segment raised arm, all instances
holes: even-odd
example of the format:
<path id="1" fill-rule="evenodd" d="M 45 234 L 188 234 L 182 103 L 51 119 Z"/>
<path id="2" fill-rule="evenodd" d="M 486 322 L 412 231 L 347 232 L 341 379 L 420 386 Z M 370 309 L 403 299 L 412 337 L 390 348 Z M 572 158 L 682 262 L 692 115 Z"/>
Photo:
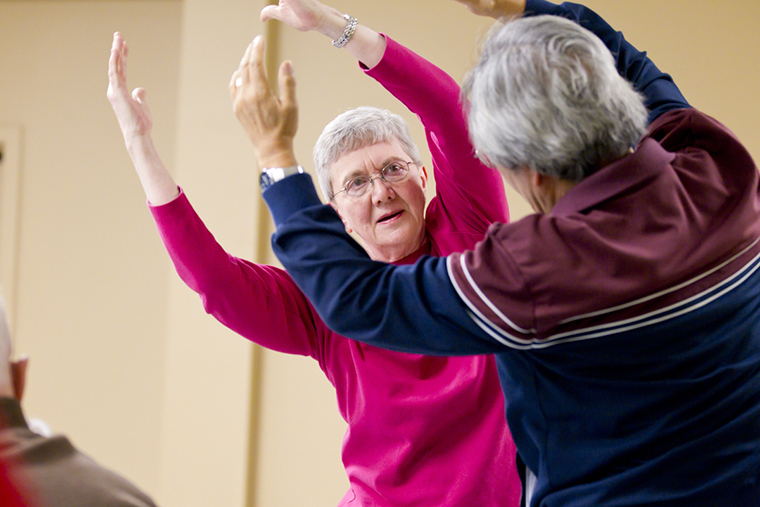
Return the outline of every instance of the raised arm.
<path id="1" fill-rule="evenodd" d="M 381 84 L 419 118 L 425 129 L 426 140 L 432 157 L 436 184 L 436 197 L 431 201 L 428 213 L 435 207 L 441 207 L 460 231 L 471 231 L 483 235 L 492 222 L 508 222 L 509 215 L 503 182 L 499 173 L 482 164 L 474 153 L 460 97 L 460 86 L 454 79 L 441 69 L 404 46 L 387 37 L 387 47 L 383 58 L 379 64 L 365 72 Z"/>
<path id="2" fill-rule="evenodd" d="M 270 5 L 263 8 L 261 12 L 261 21 L 276 19 L 294 28 L 303 31 L 316 31 L 334 40 L 339 40 L 345 31 L 349 21 L 345 19 L 344 15 L 334 8 L 326 6 L 314 0 L 280 0 L 278 5 Z M 368 68 L 374 67 L 382 59 L 385 48 L 385 39 L 381 35 L 362 24 L 357 24 L 349 40 L 344 46 L 346 50 Z"/>
<path id="3" fill-rule="evenodd" d="M 111 103 L 124 136 L 125 143 L 145 192 L 160 235 L 179 275 L 185 283 L 201 297 L 205 310 L 226 326 L 248 339 L 273 350 L 302 355 L 316 355 L 318 350 L 314 310 L 287 274 L 274 267 L 258 265 L 227 254 L 206 228 L 176 184 L 156 152 L 150 136 L 152 125 L 151 115 L 145 102 L 145 91 L 139 87 L 131 95 L 126 85 L 127 46 L 120 34 L 115 33 L 109 64 L 109 85 L 107 95 Z"/>
<path id="4" fill-rule="evenodd" d="M 263 193 L 278 227 L 274 240 L 275 252 L 299 284 L 314 301 L 320 314 L 329 318 L 326 322 L 334 331 L 348 330 L 350 337 L 397 350 L 435 354 L 465 354 L 494 352 L 500 346 L 485 335 L 462 342 L 460 335 L 476 333 L 478 328 L 467 316 L 465 306 L 456 295 L 447 274 L 446 259 L 429 258 L 414 266 L 394 266 L 371 261 L 365 252 L 346 232 L 341 220 L 331 207 L 322 205 L 309 174 L 295 174 L 273 185 Z M 280 95 L 269 88 L 264 65 L 264 42 L 258 37 L 248 48 L 239 68 L 233 75 L 231 94 L 235 110 L 253 144 L 261 165 L 265 166 L 275 153 L 292 164 L 297 163 L 291 145 L 297 121 L 294 77 L 288 64 L 280 67 Z M 372 313 L 365 310 L 377 304 L 379 313 L 369 320 L 357 319 L 354 315 Z M 396 299 L 402 296 L 406 303 L 400 319 Z M 379 290 L 386 277 L 390 277 L 391 291 Z M 419 282 L 424 278 L 424 295 L 416 295 Z M 414 343 L 407 342 L 410 335 L 420 338 Z M 294 210 L 303 210 L 294 221 Z"/>
<path id="5" fill-rule="evenodd" d="M 442 206 L 452 221 L 462 230 L 472 230 L 483 234 L 491 222 L 508 222 L 509 215 L 502 179 L 496 172 L 485 166 L 474 156 L 460 99 L 460 88 L 456 81 L 439 68 L 393 40 L 370 29 L 364 23 L 359 23 L 345 47 L 346 51 L 358 60 L 365 72 L 381 84 L 422 121 L 434 164 L 437 198 L 431 202 L 431 206 Z M 334 40 L 339 39 L 347 25 L 347 21 L 339 11 L 313 0 L 281 0 L 278 5 L 271 5 L 263 8 L 261 20 L 277 19 L 296 29 L 304 31 L 314 30 Z"/>
<path id="6" fill-rule="evenodd" d="M 380 346 L 427 354 L 450 354 L 494 351 L 506 345 L 486 330 L 472 326 L 469 316 L 450 280 L 445 260 L 424 259 L 413 266 L 394 267 L 371 262 L 344 232 L 339 219 L 331 210 L 321 207 L 308 177 L 300 175 L 288 178 L 269 188 L 264 195 L 278 226 L 273 241 L 275 253 L 299 286 L 305 292 L 327 324 L 345 336 Z M 559 6 L 546 2 L 529 0 L 526 7 L 537 6 L 548 10 L 544 14 L 576 14 L 578 23 L 589 19 L 597 34 L 608 43 L 607 47 L 618 52 L 619 69 L 633 80 L 650 99 L 651 104 L 662 98 L 667 107 L 684 106 L 686 102 L 668 99 L 680 95 L 670 79 L 658 71 L 648 59 L 625 42 L 620 35 L 585 9 L 553 12 Z M 413 343 L 394 338 L 398 321 L 412 329 Z M 668 109 L 655 109 L 654 114 L 660 114 Z M 440 337 L 433 341 L 430 336 Z"/>
<path id="7" fill-rule="evenodd" d="M 151 206 L 151 211 L 163 242 L 179 276 L 187 286 L 199 295 L 206 311 L 224 325 L 247 339 L 267 348 L 280 352 L 318 357 L 320 353 L 318 333 L 325 329 L 315 324 L 318 320 L 311 306 L 292 280 L 283 270 L 270 266 L 256 264 L 228 254 L 218 243 L 194 211 L 183 193 L 176 199 L 162 206 Z"/>
<path id="8" fill-rule="evenodd" d="M 179 195 L 178 187 L 156 152 L 151 136 L 152 120 L 146 101 L 146 91 L 138 87 L 130 94 L 127 84 L 127 68 L 128 46 L 118 31 L 114 36 L 111 51 L 108 74 L 109 80 L 107 96 L 115 113 L 124 138 L 127 149 L 149 202 L 154 205 L 160 205 L 170 201 Z"/>

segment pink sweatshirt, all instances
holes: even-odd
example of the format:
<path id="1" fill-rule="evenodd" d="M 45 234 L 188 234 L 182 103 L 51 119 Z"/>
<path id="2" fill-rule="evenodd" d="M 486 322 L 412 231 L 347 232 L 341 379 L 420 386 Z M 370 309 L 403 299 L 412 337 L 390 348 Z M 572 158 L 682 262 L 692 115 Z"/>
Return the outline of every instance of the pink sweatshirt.
<path id="1" fill-rule="evenodd" d="M 330 331 L 286 272 L 274 267 L 255 264 L 227 254 L 201 222 L 184 194 L 166 205 L 151 208 L 160 233 L 180 277 L 201 296 L 206 311 L 237 333 L 271 350 L 314 357 L 336 390 L 339 411 L 348 424 L 341 455 L 351 486 L 339 506 L 428 507 L 518 507 L 521 488 L 515 465 L 516 451 L 506 424 L 504 402 L 493 356 L 433 357 L 392 352 L 352 341 Z M 427 246 L 399 263 L 410 263 L 425 254 L 440 256 L 472 248 L 484 235 L 490 223 L 509 219 L 501 175 L 476 161 L 459 101 L 459 85 L 441 70 L 388 38 L 388 46 L 382 62 L 367 72 L 419 116 L 424 125 L 433 160 L 436 194 L 426 209 Z"/>

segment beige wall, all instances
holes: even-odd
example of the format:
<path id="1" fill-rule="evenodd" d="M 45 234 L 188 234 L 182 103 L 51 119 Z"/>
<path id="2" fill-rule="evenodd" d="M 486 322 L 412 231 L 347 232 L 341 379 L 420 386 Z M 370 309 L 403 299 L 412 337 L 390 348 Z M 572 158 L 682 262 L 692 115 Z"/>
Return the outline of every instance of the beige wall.
<path id="1" fill-rule="evenodd" d="M 65 431 L 75 443 L 101 461 L 116 468 L 153 493 L 159 490 L 162 409 L 165 397 L 166 326 L 169 280 L 164 252 L 144 205 L 144 198 L 131 169 L 116 122 L 105 97 L 107 62 L 113 30 L 122 30 L 134 40 L 133 82 L 150 84 L 155 116 L 162 121 L 154 136 L 170 165 L 174 164 L 181 2 L 169 2 L 29 2 L 1 1 L 0 6 L 0 125 L 14 127 L 21 132 L 21 177 L 15 286 L 2 279 L 6 297 L 13 302 L 17 351 L 29 353 L 31 359 L 25 405 L 29 416 L 43 419 L 55 431 Z"/>
<path id="2" fill-rule="evenodd" d="M 130 85 L 146 87 L 155 122 L 154 137 L 164 159 L 217 239 L 235 255 L 272 262 L 267 236 L 270 220 L 259 199 L 253 153 L 231 111 L 226 85 L 248 41 L 266 29 L 257 19 L 264 0 L 65 1 L 0 1 L 0 132 L 21 132 L 21 177 L 18 237 L 14 259 L 14 282 L 0 269 L 5 296 L 11 301 L 18 350 L 30 353 L 32 360 L 25 408 L 29 416 L 41 418 L 100 461 L 130 477 L 164 506 L 223 505 L 232 506 L 335 505 L 347 488 L 339 453 L 344 425 L 337 414 L 334 392 L 313 360 L 260 351 L 204 314 L 197 297 L 178 280 L 161 247 L 105 95 L 108 51 L 113 30 L 122 30 L 131 47 Z M 760 103 L 753 94 L 760 77 L 760 3 L 737 0 L 722 2 L 719 9 L 708 1 L 590 0 L 593 6 L 674 77 L 690 101 L 730 126 L 760 160 Z M 294 61 L 301 114 L 297 151 L 302 164 L 310 166 L 310 149 L 323 125 L 342 110 L 368 103 L 403 112 L 403 108 L 356 68 L 356 63 L 321 35 L 281 29 L 268 34 L 270 51 Z M 333 5 L 418 51 L 459 79 L 475 57 L 475 42 L 490 23 L 449 0 L 341 1 Z M 523 203 L 510 195 L 514 217 L 527 213 Z M 423 140 L 419 123 L 406 112 L 416 138 Z"/>

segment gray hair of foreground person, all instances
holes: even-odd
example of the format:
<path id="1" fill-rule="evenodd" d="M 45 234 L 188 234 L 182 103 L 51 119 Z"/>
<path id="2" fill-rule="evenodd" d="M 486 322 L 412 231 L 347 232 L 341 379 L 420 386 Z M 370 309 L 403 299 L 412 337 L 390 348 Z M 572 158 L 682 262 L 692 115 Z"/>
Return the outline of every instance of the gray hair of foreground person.
<path id="1" fill-rule="evenodd" d="M 643 98 L 618 72 L 610 51 L 597 36 L 569 20 L 554 16 L 538 16 L 508 21 L 492 29 L 483 45 L 478 62 L 465 78 L 463 94 L 469 102 L 468 121 L 473 142 L 484 161 L 512 170 L 526 167 L 542 174 L 574 182 L 578 182 L 610 162 L 623 156 L 638 142 L 645 132 L 648 114 Z"/>
<path id="2" fill-rule="evenodd" d="M 387 110 L 367 106 L 363 106 L 342 113 L 325 126 L 313 149 L 313 159 L 320 189 L 327 200 L 332 201 L 334 194 L 331 184 L 330 170 L 332 165 L 344 155 L 362 148 L 383 142 L 391 142 L 394 138 L 399 141 L 400 146 L 417 166 L 422 164 L 419 151 L 411 135 L 408 125 L 402 117 Z"/>

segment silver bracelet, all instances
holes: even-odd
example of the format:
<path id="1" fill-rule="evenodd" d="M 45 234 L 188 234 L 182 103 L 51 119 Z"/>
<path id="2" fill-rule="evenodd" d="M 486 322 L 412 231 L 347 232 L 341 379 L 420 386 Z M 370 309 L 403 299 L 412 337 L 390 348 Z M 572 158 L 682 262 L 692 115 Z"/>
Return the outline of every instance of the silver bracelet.
<path id="1" fill-rule="evenodd" d="M 348 14 L 344 14 L 343 16 L 347 23 L 345 28 L 340 38 L 331 42 L 337 48 L 341 48 L 345 46 L 349 41 L 352 37 L 355 31 L 358 22 L 357 18 L 352 17 Z"/>

